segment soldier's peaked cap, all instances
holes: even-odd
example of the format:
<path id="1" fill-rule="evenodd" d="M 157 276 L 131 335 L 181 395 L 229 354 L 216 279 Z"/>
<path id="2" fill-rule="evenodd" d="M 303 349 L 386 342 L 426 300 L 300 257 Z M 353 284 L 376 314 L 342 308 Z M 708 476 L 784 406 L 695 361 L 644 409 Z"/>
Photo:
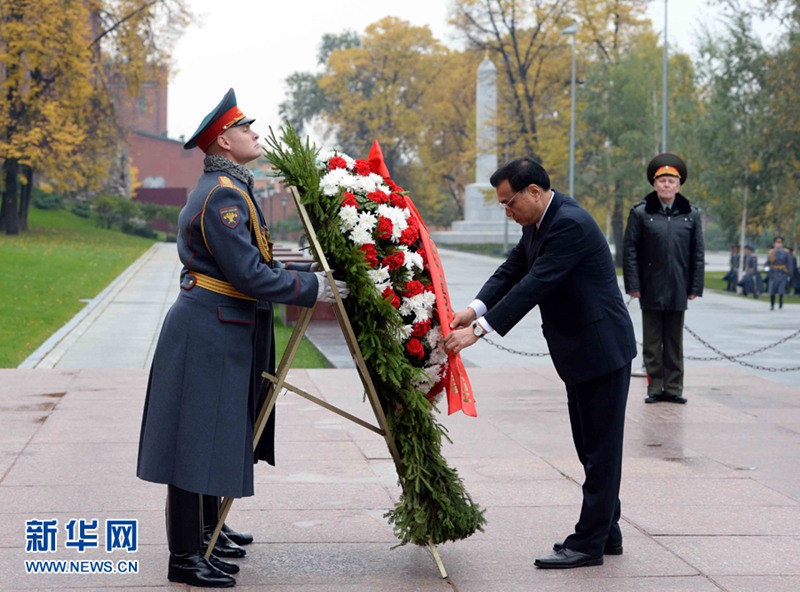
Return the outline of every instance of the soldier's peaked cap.
<path id="1" fill-rule="evenodd" d="M 661 153 L 652 159 L 647 167 L 647 180 L 652 186 L 656 178 L 665 175 L 669 175 L 679 177 L 682 185 L 685 183 L 688 173 L 685 162 L 678 156 L 672 153 Z"/>
<path id="2" fill-rule="evenodd" d="M 222 132 L 231 127 L 252 123 L 256 119 L 245 117 L 237 105 L 234 89 L 231 88 L 216 107 L 205 117 L 194 134 L 184 145 L 184 149 L 191 149 L 199 146 L 204 152 Z"/>

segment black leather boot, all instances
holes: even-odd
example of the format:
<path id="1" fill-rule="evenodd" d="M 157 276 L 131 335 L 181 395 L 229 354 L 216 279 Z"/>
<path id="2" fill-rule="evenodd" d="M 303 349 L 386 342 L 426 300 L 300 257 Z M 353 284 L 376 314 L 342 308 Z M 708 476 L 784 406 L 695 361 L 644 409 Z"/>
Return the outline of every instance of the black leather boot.
<path id="1" fill-rule="evenodd" d="M 225 558 L 240 558 L 246 556 L 246 550 L 241 547 L 232 541 L 222 532 L 220 532 L 212 553 L 218 557 Z M 204 527 L 203 540 L 203 547 L 207 548 L 215 527 Z"/>
<path id="2" fill-rule="evenodd" d="M 236 580 L 231 576 L 226 574 L 206 560 L 201 551 L 183 554 L 170 553 L 168 572 L 169 581 L 182 583 L 198 587 L 226 588 L 235 586 Z"/>
<path id="3" fill-rule="evenodd" d="M 222 532 L 232 541 L 237 544 L 241 546 L 247 545 L 253 543 L 253 535 L 249 533 L 244 533 L 235 531 L 226 524 L 223 524 Z"/>
<path id="4" fill-rule="evenodd" d="M 212 553 L 208 560 L 212 565 L 221 571 L 227 574 L 235 574 L 239 572 L 240 568 L 237 564 L 230 562 L 224 560 L 216 556 Z"/>

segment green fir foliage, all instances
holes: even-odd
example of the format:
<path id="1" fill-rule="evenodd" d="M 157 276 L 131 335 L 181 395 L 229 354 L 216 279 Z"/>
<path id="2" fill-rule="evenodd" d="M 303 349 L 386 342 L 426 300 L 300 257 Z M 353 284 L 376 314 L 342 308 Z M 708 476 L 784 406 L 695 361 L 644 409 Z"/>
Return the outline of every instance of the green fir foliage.
<path id="1" fill-rule="evenodd" d="M 267 157 L 282 176 L 285 184 L 296 186 L 313 225 L 320 245 L 337 278 L 346 280 L 351 293 L 344 303 L 401 457 L 398 472 L 403 492 L 395 506 L 386 516 L 401 544 L 435 544 L 463 539 L 482 529 L 485 522 L 484 511 L 472 501 L 455 469 L 449 466 L 441 452 L 442 438 L 447 437 L 445 428 L 435 419 L 433 406 L 425 395 L 413 386 L 420 372 L 405 356 L 402 344 L 396 337 L 403 320 L 390 302 L 380 297 L 367 273 L 369 267 L 362 252 L 342 234 L 339 224 L 340 197 L 325 196 L 319 189 L 320 176 L 316 147 L 307 140 L 303 141 L 290 125 L 281 130 L 280 140 L 270 129 Z"/>

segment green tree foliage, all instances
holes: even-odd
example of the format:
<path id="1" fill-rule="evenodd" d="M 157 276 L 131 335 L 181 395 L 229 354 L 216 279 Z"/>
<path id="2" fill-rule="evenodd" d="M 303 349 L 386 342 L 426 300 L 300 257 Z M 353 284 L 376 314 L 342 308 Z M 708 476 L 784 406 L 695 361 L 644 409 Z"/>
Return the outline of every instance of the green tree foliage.
<path id="1" fill-rule="evenodd" d="M 394 179 L 405 188 L 413 191 L 417 205 L 431 223 L 447 223 L 458 213 L 463 197 L 463 188 L 470 180 L 474 157 L 474 81 L 479 55 L 473 52 L 458 52 L 448 49 L 435 39 L 427 27 L 416 27 L 395 17 L 387 17 L 367 27 L 360 39 L 352 33 L 324 37 L 319 54 L 322 73 L 295 73 L 289 79 L 289 96 L 281 107 L 281 115 L 295 125 L 302 124 L 307 128 L 316 116 L 331 130 L 336 147 L 348 153 L 366 155 L 373 141 L 380 141 L 386 163 Z"/>
<path id="2" fill-rule="evenodd" d="M 571 54 L 561 31 L 572 23 L 571 4 L 568 0 L 455 0 L 451 21 L 464 35 L 471 47 L 488 52 L 498 68 L 500 75 L 497 129 L 503 161 L 524 154 L 537 157 L 553 169 L 554 154 L 549 153 L 551 149 L 558 150 L 554 135 L 564 137 L 562 133 L 552 134 L 552 128 L 569 130 L 569 119 L 558 114 L 569 114 Z M 562 148 L 560 162 L 565 161 Z"/>
<path id="3" fill-rule="evenodd" d="M 285 81 L 287 88 L 287 98 L 279 106 L 279 114 L 282 120 L 288 123 L 295 129 L 308 131 L 314 121 L 329 110 L 330 106 L 318 84 L 323 75 L 322 72 L 294 72 Z M 360 37 L 353 31 L 347 30 L 339 34 L 324 34 L 319 47 L 317 57 L 318 66 L 325 67 L 329 57 L 334 51 L 360 47 Z"/>
<path id="4" fill-rule="evenodd" d="M 728 242 L 737 243 L 740 222 L 746 199 L 749 224 L 752 231 L 757 230 L 764 221 L 770 199 L 769 183 L 764 174 L 764 147 L 773 141 L 762 136 L 769 117 L 767 95 L 769 91 L 765 85 L 769 61 L 768 53 L 753 31 L 751 15 L 737 6 L 726 18 L 724 33 L 716 38 L 707 37 L 703 42 L 698 66 L 704 93 L 704 112 L 697 129 L 702 150 L 696 160 L 703 175 L 699 179 L 706 202 L 718 220 Z"/>

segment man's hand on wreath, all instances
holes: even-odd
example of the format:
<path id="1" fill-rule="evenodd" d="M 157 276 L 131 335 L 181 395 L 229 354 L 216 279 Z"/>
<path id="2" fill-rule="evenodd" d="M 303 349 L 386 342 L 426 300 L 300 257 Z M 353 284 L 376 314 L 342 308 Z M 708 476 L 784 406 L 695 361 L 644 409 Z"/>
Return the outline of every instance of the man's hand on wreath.
<path id="1" fill-rule="evenodd" d="M 459 329 L 452 331 L 445 339 L 445 347 L 448 352 L 459 353 L 464 349 L 475 343 L 479 339 L 473 332 L 471 325 L 468 325 L 467 328 Z"/>
<path id="2" fill-rule="evenodd" d="M 460 329 L 470 327 L 473 321 L 477 320 L 477 314 L 473 309 L 469 307 L 461 311 L 456 312 L 450 325 L 450 329 Z"/>

